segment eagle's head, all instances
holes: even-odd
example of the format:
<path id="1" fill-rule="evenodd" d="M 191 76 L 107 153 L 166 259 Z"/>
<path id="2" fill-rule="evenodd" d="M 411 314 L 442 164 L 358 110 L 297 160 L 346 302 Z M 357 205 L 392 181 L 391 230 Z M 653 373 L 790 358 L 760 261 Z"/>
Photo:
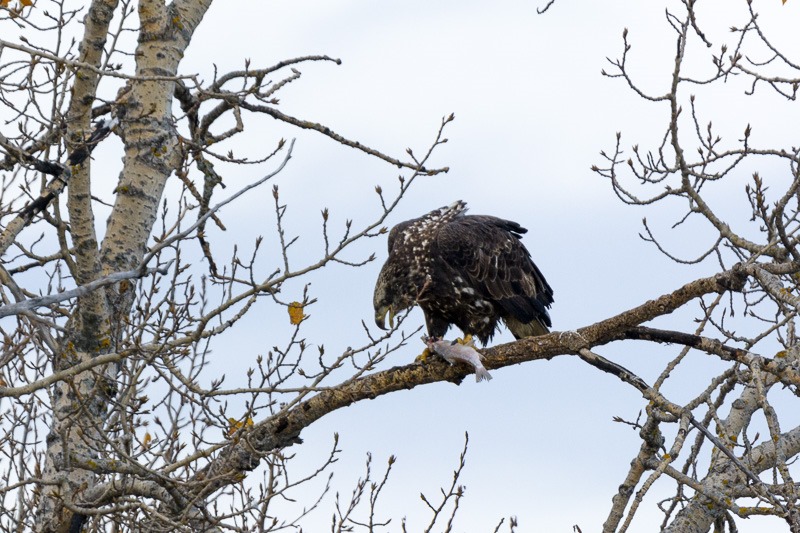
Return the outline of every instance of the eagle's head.
<path id="1" fill-rule="evenodd" d="M 373 300 L 375 312 L 375 323 L 381 329 L 386 330 L 386 317 L 388 313 L 389 328 L 394 328 L 394 317 L 399 313 L 415 304 L 415 297 L 416 291 L 415 286 L 406 269 L 395 263 L 388 262 L 383 266 L 376 283 Z"/>

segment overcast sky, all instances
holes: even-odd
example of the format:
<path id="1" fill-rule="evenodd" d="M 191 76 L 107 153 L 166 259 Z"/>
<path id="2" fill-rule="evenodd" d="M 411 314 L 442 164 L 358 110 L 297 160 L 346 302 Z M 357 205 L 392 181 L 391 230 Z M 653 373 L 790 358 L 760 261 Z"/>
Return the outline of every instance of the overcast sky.
<path id="1" fill-rule="evenodd" d="M 679 2 L 558 0 L 546 15 L 535 14 L 545 1 L 315 0 L 215 1 L 195 36 L 180 70 L 210 80 L 214 74 L 242 68 L 247 57 L 255 69 L 308 54 L 326 54 L 343 62 L 301 65 L 302 78 L 280 91 L 280 109 L 288 115 L 323 123 L 341 134 L 402 159 L 407 146 L 422 154 L 433 140 L 442 117 L 455 112 L 456 120 L 445 130 L 448 143 L 437 150 L 429 166 L 451 168 L 447 174 L 420 179 L 390 221 L 391 225 L 461 198 L 474 214 L 492 214 L 516 221 L 530 230 L 523 240 L 556 293 L 551 314 L 555 330 L 573 330 L 627 309 L 718 268 L 712 261 L 691 267 L 673 264 L 639 237 L 644 216 L 674 252 L 692 256 L 714 243 L 714 235 L 700 224 L 669 229 L 682 214 L 677 203 L 647 208 L 625 207 L 590 166 L 604 163 L 599 151 L 613 150 L 616 132 L 622 132 L 623 147 L 655 148 L 663 137 L 669 106 L 640 99 L 620 80 L 603 77 L 600 71 L 622 52 L 622 29 L 629 28 L 631 68 L 644 90 L 665 94 L 673 64 L 674 35 L 665 18 L 665 6 L 680 10 Z M 449 484 L 467 431 L 471 440 L 462 482 L 467 488 L 455 531 L 491 531 L 501 518 L 516 515 L 524 532 L 598 531 L 640 443 L 637 431 L 611 420 L 615 415 L 633 421 L 646 404 L 637 392 L 571 356 L 495 370 L 492 382 L 430 385 L 361 403 L 327 416 L 301 434 L 305 444 L 286 450 L 298 455 L 295 479 L 312 470 L 327 454 L 335 432 L 340 434 L 341 459 L 335 466 L 334 488 L 348 498 L 370 451 L 378 472 L 391 454 L 398 456 L 378 516 L 393 519 L 391 531 L 399 531 L 398 520 L 406 516 L 410 531 L 420 530 L 430 517 L 418 493 L 434 497 Z M 346 218 L 365 224 L 379 211 L 374 187 L 396 188 L 398 170 L 315 133 L 294 129 L 268 119 L 245 123 L 261 132 L 235 148 L 238 155 L 262 153 L 283 137 L 297 139 L 293 160 L 278 178 L 290 233 L 301 235 L 295 258 L 299 262 L 319 251 L 319 210 L 331 208 L 331 227 L 341 229 Z M 311 308 L 304 332 L 310 344 L 323 345 L 332 355 L 365 343 L 360 321 L 372 322 L 372 288 L 387 251 L 384 239 L 370 241 L 347 256 L 357 261 L 375 252 L 379 260 L 359 270 L 335 265 L 311 278 L 311 295 L 320 301 Z M 781 148 L 796 144 L 797 111 L 763 88 L 753 97 L 744 97 L 745 85 L 734 79 L 730 84 L 697 88 L 698 108 L 729 140 L 739 139 L 747 124 L 753 124 L 753 142 Z M 285 310 L 265 303 L 222 342 L 211 346 L 217 358 L 208 379 L 252 366 L 256 356 L 285 341 L 271 325 L 286 322 Z M 247 252 L 258 235 L 275 244 L 272 198 L 267 189 L 222 214 L 230 230 L 216 250 L 230 254 L 234 241 Z M 763 25 L 790 56 L 800 62 L 797 34 L 800 0 L 755 0 Z M 602 347 L 597 351 L 652 382 L 677 350 L 629 344 Z M 712 40 L 734 42 L 727 28 L 744 23 L 744 0 L 702 1 L 697 20 Z M 663 389 L 675 401 L 686 400 L 725 366 L 695 354 Z M 743 169 L 723 186 L 707 191 L 719 210 L 746 231 L 744 184 L 751 174 Z M 654 502 L 671 494 L 672 482 L 658 482 L 637 515 L 631 531 L 653 531 L 662 519 Z M 333 508 L 330 498 L 304 522 L 307 532 L 328 529 Z M 698 74 L 711 72 L 709 53 L 694 38 L 690 63 Z M 229 192 L 260 177 L 247 168 L 224 175 Z M 384 367 L 409 363 L 422 350 L 422 343 L 399 350 Z M 118 172 L 120 154 L 104 146 L 96 152 L 97 163 Z M 669 319 L 675 328 L 692 328 L 693 312 L 679 312 Z M 764 520 L 741 522 L 740 531 L 764 531 Z M 284 298 L 301 299 L 303 286 L 286 284 Z M 766 167 L 761 174 L 779 182 L 787 169 Z M 407 321 L 409 331 L 423 323 L 418 309 Z M 512 340 L 504 329 L 494 342 Z M 308 492 L 293 495 L 307 503 Z"/>
<path id="2" fill-rule="evenodd" d="M 183 63 L 183 71 L 211 78 L 210 62 L 222 72 L 240 67 L 245 56 L 257 67 L 305 54 L 327 54 L 343 62 L 302 66 L 303 77 L 281 92 L 281 109 L 288 114 L 324 123 L 342 134 L 399 157 L 407 146 L 421 153 L 433 139 L 441 117 L 454 112 L 457 120 L 447 129 L 448 143 L 435 154 L 431 166 L 450 166 L 450 173 L 420 181 L 395 215 L 392 224 L 463 198 L 472 211 L 514 219 L 530 230 L 524 241 L 555 291 L 554 329 L 571 330 L 621 311 L 714 270 L 713 262 L 690 267 L 672 264 L 638 236 L 644 215 L 676 252 L 697 255 L 713 243 L 713 234 L 700 225 L 669 229 L 680 215 L 677 204 L 646 209 L 623 206 L 590 165 L 604 163 L 598 152 L 613 149 L 615 132 L 621 131 L 626 152 L 634 143 L 649 148 L 661 142 L 668 106 L 642 101 L 622 82 L 599 74 L 622 51 L 622 28 L 629 28 L 631 65 L 642 87 L 654 94 L 666 93 L 675 46 L 662 2 L 560 0 L 545 16 L 536 15 L 537 1 L 286 1 L 270 2 L 227 1 L 214 3 Z M 614 415 L 633 421 L 646 403 L 634 390 L 569 356 L 494 371 L 491 383 L 436 384 L 358 404 L 328 416 L 302 434 L 306 444 L 291 450 L 310 465 L 319 460 L 338 431 L 343 454 L 334 479 L 336 489 L 348 495 L 370 450 L 378 468 L 392 454 L 399 457 L 379 511 L 384 517 L 407 518 L 413 531 L 429 520 L 418 493 L 433 496 L 450 481 L 467 430 L 471 441 L 463 481 L 467 489 L 456 531 L 490 531 L 502 517 L 517 515 L 521 531 L 570 532 L 576 523 L 586 532 L 597 531 L 641 441 L 634 430 L 611 421 Z M 268 145 L 281 136 L 298 137 L 294 159 L 278 181 L 295 233 L 316 232 L 320 208 L 331 207 L 333 221 L 366 221 L 378 210 L 373 186 L 393 187 L 398 171 L 315 134 L 264 121 L 263 142 Z M 335 267 L 313 279 L 312 294 L 319 298 L 305 329 L 309 340 L 337 353 L 363 340 L 359 322 L 372 316 L 371 295 L 375 277 L 385 256 L 385 242 L 373 243 L 379 262 L 358 270 Z M 786 127 L 797 123 L 797 114 L 767 91 L 746 99 L 743 85 L 735 82 L 709 90 L 698 86 L 698 109 L 732 140 L 740 138 L 747 123 L 753 124 L 755 142 L 791 146 Z M 627 344 L 597 350 L 652 381 L 675 351 Z M 764 25 L 799 60 L 796 38 L 797 2 L 756 1 Z M 742 2 L 702 2 L 699 22 L 710 37 L 732 40 L 728 27 L 744 24 Z M 723 365 L 695 355 L 664 389 L 677 400 L 687 399 Z M 244 366 L 277 341 L 263 338 L 265 316 L 253 316 L 227 345 Z M 230 230 L 243 241 L 262 233 L 269 239 L 272 221 L 256 197 L 237 207 L 242 224 Z M 654 501 L 670 494 L 672 483 L 656 483 L 631 530 L 652 531 L 661 521 Z M 736 216 L 747 171 L 710 195 Z M 694 39 L 690 63 L 698 73 L 710 73 L 709 53 Z M 421 347 L 412 345 L 394 356 L 389 366 L 410 362 Z M 310 523 L 327 528 L 332 510 L 329 504 L 313 515 Z M 677 313 L 672 324 L 690 328 L 691 313 Z M 741 531 L 764 531 L 762 521 L 741 523 Z M 418 310 L 408 321 L 414 328 L 423 322 Z M 300 247 L 318 245 L 311 236 Z M 778 178 L 785 169 L 766 169 Z M 505 331 L 495 341 L 511 340 Z M 738 211 L 742 225 L 749 214 Z"/>

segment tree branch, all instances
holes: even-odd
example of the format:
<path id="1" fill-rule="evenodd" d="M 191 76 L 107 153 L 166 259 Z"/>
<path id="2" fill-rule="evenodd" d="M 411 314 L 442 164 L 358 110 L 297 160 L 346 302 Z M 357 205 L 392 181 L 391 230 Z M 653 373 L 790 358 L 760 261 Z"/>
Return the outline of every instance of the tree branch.
<path id="1" fill-rule="evenodd" d="M 204 498 L 222 487 L 239 479 L 241 474 L 257 467 L 262 457 L 271 451 L 296 443 L 303 429 L 327 414 L 360 401 L 434 382 L 449 381 L 457 384 L 472 371 L 461 365 L 451 365 L 436 358 L 423 365 L 411 364 L 376 373 L 354 380 L 336 388 L 322 391 L 308 399 L 257 424 L 238 441 L 229 445 L 208 465 L 197 473 L 193 479 L 207 481 L 194 490 L 199 498 Z M 555 332 L 537 337 L 531 337 L 483 350 L 486 368 L 495 369 L 534 360 L 546 359 L 565 354 L 576 354 L 584 348 L 613 341 L 625 330 L 659 316 L 670 313 L 690 301 L 705 294 L 741 289 L 747 276 L 745 269 L 738 265 L 731 269 L 711 277 L 696 280 L 670 293 L 606 320 L 571 332 Z"/>

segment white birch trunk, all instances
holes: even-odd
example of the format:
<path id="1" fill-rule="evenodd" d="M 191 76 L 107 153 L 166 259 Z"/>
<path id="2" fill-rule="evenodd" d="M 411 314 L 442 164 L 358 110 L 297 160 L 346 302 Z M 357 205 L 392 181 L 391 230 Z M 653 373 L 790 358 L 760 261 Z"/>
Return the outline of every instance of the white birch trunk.
<path id="1" fill-rule="evenodd" d="M 73 273 L 79 283 L 86 283 L 98 277 L 137 266 L 144 254 L 156 216 L 156 211 L 167 180 L 177 167 L 179 157 L 172 116 L 174 81 L 141 81 L 133 80 L 118 109 L 121 119 L 120 130 L 125 143 L 125 155 L 114 207 L 102 247 L 98 250 L 91 206 L 91 185 L 88 161 L 69 186 L 69 208 L 76 249 L 76 259 Z M 100 455 L 104 447 L 102 432 L 108 402 L 114 395 L 117 366 L 109 365 L 101 371 L 86 372 L 75 376 L 74 381 L 55 384 L 52 391 L 54 417 L 48 439 L 44 480 L 57 486 L 58 490 L 46 486 L 37 515 L 37 530 L 43 532 L 65 531 L 75 517 L 63 504 L 74 503 L 76 497 L 93 486 L 93 475 L 87 464 Z M 168 5 L 162 0 L 143 0 L 139 5 L 141 28 L 136 57 L 136 76 L 175 76 L 186 47 L 210 4 L 210 0 L 175 1 Z M 129 311 L 133 290 L 130 282 L 126 281 L 107 291 L 100 290 L 82 297 L 61 348 L 61 360 L 54 366 L 64 368 L 113 350 L 119 329 Z M 98 65 L 116 0 L 94 0 L 88 13 L 81 60 Z M 75 80 L 69 118 L 71 131 L 80 139 L 88 125 L 97 82 L 95 75 L 81 71 Z"/>

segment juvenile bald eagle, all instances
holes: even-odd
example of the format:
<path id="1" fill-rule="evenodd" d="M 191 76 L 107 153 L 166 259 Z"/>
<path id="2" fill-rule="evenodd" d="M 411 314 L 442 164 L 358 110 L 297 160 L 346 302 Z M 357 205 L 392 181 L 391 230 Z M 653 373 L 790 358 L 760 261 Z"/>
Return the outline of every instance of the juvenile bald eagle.
<path id="1" fill-rule="evenodd" d="M 487 343 L 502 320 L 516 338 L 545 334 L 552 323 L 547 308 L 553 303 L 553 291 L 521 242 L 521 235 L 528 231 L 514 222 L 490 216 L 465 215 L 466 204 L 460 200 L 448 206 L 437 209 L 419 218 L 400 223 L 391 230 L 388 240 L 389 256 L 379 275 L 374 292 L 375 322 L 381 328 L 386 330 L 385 319 L 388 312 L 390 326 L 396 314 L 416 304 L 423 309 L 429 337 L 442 338 L 451 325 L 455 325 L 465 333 L 477 336 L 483 344 Z"/>

